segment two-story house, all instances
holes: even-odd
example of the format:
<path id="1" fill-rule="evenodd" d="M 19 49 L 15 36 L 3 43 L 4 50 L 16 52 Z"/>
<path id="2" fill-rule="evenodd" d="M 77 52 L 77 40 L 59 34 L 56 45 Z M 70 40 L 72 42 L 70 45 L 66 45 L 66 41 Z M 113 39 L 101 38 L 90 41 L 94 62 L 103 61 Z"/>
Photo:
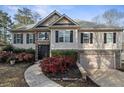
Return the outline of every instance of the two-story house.
<path id="1" fill-rule="evenodd" d="M 12 45 L 19 48 L 32 48 L 36 50 L 36 59 L 41 59 L 46 56 L 51 56 L 51 51 L 54 50 L 67 50 L 72 49 L 77 51 L 79 55 L 80 63 L 85 67 L 90 69 L 91 68 L 119 68 L 121 63 L 120 58 L 120 52 L 122 49 L 122 33 L 123 29 L 119 28 L 101 27 L 83 27 L 78 23 L 71 19 L 71 18 L 64 14 L 62 15 L 56 11 L 54 11 L 51 13 L 45 18 L 36 24 L 25 26 L 15 29 L 14 29 L 11 31 L 12 35 Z"/>

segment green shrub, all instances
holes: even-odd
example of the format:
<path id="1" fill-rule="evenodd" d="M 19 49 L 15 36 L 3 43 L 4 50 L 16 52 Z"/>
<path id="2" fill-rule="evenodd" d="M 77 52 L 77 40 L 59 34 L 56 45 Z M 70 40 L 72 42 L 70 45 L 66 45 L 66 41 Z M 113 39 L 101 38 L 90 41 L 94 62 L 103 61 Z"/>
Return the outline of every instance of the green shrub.
<path id="1" fill-rule="evenodd" d="M 4 49 L 3 47 L 3 51 L 12 51 L 14 53 L 20 53 L 24 52 L 28 53 L 35 54 L 35 50 L 31 48 L 29 49 L 17 48 L 16 48 L 11 45 L 7 45 Z"/>
<path id="2" fill-rule="evenodd" d="M 61 56 L 73 56 L 77 61 L 77 51 L 73 50 L 52 50 L 51 52 L 52 56 L 56 57 Z"/>
<path id="3" fill-rule="evenodd" d="M 1 50 L 6 51 L 13 51 L 14 49 L 15 48 L 11 45 L 8 45 Z"/>

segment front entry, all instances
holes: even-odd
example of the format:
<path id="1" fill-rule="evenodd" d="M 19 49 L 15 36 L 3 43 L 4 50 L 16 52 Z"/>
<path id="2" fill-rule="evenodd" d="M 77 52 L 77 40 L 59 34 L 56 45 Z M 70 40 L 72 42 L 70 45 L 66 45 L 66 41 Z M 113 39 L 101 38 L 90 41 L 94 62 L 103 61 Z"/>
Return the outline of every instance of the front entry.
<path id="1" fill-rule="evenodd" d="M 50 46 L 48 45 L 38 45 L 38 60 L 43 59 L 45 57 L 49 57 L 49 52 L 50 54 L 49 50 L 50 52 Z"/>

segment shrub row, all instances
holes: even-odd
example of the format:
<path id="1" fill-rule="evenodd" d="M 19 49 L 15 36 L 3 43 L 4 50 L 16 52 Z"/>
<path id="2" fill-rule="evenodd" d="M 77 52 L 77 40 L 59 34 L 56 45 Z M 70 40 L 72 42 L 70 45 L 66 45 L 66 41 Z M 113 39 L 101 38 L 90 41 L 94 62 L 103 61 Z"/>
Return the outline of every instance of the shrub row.
<path id="1" fill-rule="evenodd" d="M 29 49 L 17 48 L 16 48 L 11 45 L 7 45 L 4 49 L 3 47 L 3 51 L 6 51 L 16 53 L 20 53 L 24 52 L 28 53 L 35 54 L 35 50 L 31 48 Z"/>
<path id="2" fill-rule="evenodd" d="M 63 73 L 68 70 L 68 69 L 74 65 L 75 65 L 76 61 L 74 57 L 69 56 L 65 56 L 63 57 L 54 57 L 46 58 L 41 61 L 40 66 L 43 72 L 46 73 L 53 73 L 51 74 Z"/>
<path id="3" fill-rule="evenodd" d="M 4 48 L 3 49 L 0 53 L 0 62 L 8 62 L 13 59 L 17 61 L 15 62 L 33 62 L 35 57 L 34 58 L 35 54 L 35 50 L 31 49 L 24 49 L 16 48 L 10 45 L 8 45 Z"/>
<path id="4" fill-rule="evenodd" d="M 51 53 L 53 57 L 57 57 L 66 56 L 70 56 L 75 58 L 76 59 L 77 59 L 77 55 L 78 56 L 76 51 L 74 50 L 52 50 Z"/>
<path id="5" fill-rule="evenodd" d="M 24 52 L 20 53 L 16 53 L 4 51 L 1 51 L 0 54 L 0 62 L 8 62 L 12 59 L 16 61 L 17 62 L 33 62 L 34 60 L 34 55 L 30 53 L 26 53 Z"/>

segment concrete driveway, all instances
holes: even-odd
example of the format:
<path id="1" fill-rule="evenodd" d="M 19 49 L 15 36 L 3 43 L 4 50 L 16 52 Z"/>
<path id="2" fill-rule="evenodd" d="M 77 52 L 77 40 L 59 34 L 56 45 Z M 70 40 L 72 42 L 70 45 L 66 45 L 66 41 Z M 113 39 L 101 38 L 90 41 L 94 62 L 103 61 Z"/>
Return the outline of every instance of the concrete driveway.
<path id="1" fill-rule="evenodd" d="M 107 70 L 103 69 L 91 69 L 93 70 L 88 70 L 90 73 L 89 77 L 98 85 L 102 87 L 124 87 L 124 72 L 118 71 L 120 70 L 112 69 L 105 69 Z"/>

